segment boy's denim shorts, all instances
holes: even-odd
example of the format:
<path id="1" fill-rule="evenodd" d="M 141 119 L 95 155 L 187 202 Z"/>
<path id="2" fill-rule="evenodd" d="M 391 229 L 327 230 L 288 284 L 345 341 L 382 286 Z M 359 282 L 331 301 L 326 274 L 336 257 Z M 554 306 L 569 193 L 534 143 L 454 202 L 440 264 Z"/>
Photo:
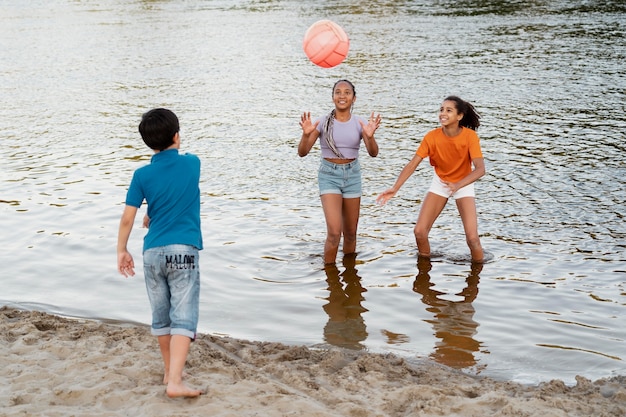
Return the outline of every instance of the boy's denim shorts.
<path id="1" fill-rule="evenodd" d="M 338 164 L 332 163 L 322 158 L 318 173 L 318 180 L 320 195 L 327 194 L 339 194 L 346 198 L 359 198 L 362 194 L 362 186 L 360 165 L 358 159 L 346 164 Z"/>
<path id="2" fill-rule="evenodd" d="M 452 195 L 449 190 L 437 174 L 433 173 L 433 179 L 430 187 L 428 191 L 443 197 L 448 198 L 458 199 L 466 197 L 475 197 L 475 193 L 474 182 L 458 190 Z"/>
<path id="3" fill-rule="evenodd" d="M 199 312 L 199 297 L 200 285 L 199 262 L 199 251 L 194 246 L 177 244 L 147 249 L 143 254 L 144 273 L 147 292 L 152 311 L 152 318 L 151 333 L 157 336 L 178 334 L 186 336 L 194 340 L 196 335 Z"/>

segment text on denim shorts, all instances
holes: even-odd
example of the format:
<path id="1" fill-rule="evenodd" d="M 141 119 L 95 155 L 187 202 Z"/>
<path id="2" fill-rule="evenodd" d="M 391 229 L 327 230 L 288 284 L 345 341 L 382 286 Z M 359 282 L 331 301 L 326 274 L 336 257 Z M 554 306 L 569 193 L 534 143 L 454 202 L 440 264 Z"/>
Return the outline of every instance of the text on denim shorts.
<path id="1" fill-rule="evenodd" d="M 195 255 L 166 255 L 166 268 L 171 269 L 195 269 Z"/>

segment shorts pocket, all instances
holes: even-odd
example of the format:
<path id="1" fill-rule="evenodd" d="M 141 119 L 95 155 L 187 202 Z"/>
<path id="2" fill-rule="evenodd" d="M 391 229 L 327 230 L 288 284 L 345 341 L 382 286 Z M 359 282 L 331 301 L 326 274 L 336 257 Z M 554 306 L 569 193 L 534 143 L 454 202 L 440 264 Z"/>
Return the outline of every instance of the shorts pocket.
<path id="1" fill-rule="evenodd" d="M 318 172 L 318 173 L 323 174 L 332 174 L 334 170 L 330 167 L 326 165 L 320 165 Z"/>

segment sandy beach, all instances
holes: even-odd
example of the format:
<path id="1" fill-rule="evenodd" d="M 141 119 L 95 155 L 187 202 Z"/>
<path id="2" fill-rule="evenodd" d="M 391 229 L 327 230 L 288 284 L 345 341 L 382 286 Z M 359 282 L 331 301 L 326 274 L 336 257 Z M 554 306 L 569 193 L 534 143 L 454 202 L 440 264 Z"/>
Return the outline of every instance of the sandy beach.
<path id="1" fill-rule="evenodd" d="M 626 416 L 626 375 L 593 381 L 578 376 L 576 385 L 571 387 L 558 380 L 549 381 L 533 386 L 467 375 L 431 362 L 410 363 L 397 356 L 338 350 L 315 350 L 306 347 L 240 340 L 201 334 L 192 345 L 186 369 L 188 385 L 205 390 L 205 394 L 195 399 L 169 399 L 163 391 L 161 363 L 155 338 L 151 336 L 147 326 L 60 317 L 40 312 L 4 307 L 0 309 L 0 366 L 2 373 L 0 388 L 0 416 L 253 416 L 491 416 Z"/>

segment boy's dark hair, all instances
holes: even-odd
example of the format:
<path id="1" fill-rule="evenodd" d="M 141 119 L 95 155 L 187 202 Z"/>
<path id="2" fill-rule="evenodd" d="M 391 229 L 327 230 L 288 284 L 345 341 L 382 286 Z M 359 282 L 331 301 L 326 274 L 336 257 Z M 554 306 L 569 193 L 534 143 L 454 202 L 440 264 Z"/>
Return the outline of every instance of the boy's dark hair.
<path id="1" fill-rule="evenodd" d="M 456 103 L 456 108 L 458 112 L 463 114 L 463 117 L 459 123 L 461 126 L 469 128 L 476 131 L 480 125 L 480 116 L 475 109 L 472 104 L 468 102 L 463 100 L 457 96 L 452 95 L 445 98 L 444 101 L 452 101 Z"/>
<path id="2" fill-rule="evenodd" d="M 162 108 L 155 108 L 143 114 L 139 127 L 139 132 L 146 145 L 152 149 L 162 151 L 166 149 L 172 145 L 175 134 L 179 132 L 179 121 L 176 115 L 170 110 Z"/>

